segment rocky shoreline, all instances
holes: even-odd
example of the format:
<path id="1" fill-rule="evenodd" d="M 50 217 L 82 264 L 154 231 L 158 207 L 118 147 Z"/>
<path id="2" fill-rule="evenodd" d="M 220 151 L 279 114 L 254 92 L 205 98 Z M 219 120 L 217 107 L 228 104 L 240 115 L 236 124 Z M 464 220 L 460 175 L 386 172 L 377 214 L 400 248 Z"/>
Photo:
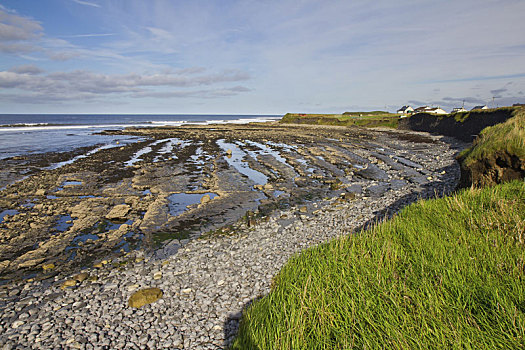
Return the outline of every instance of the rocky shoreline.
<path id="1" fill-rule="evenodd" d="M 25 252 L 35 264 L 26 268 L 45 270 L 27 279 L 13 278 L 0 289 L 0 344 L 5 348 L 77 348 L 81 349 L 156 348 L 213 349 L 226 347 L 235 335 L 242 309 L 252 301 L 268 292 L 273 277 L 289 257 L 305 248 L 351 232 L 390 215 L 414 200 L 447 193 L 454 189 L 459 179 L 459 168 L 454 159 L 459 144 L 438 137 L 408 132 L 269 124 L 265 125 L 164 128 L 124 131 L 148 139 L 126 147 L 105 150 L 57 169 L 38 173 L 3 190 L 2 208 L 19 211 L 2 222 L 2 258 L 19 242 L 8 234 L 29 228 L 25 240 L 44 242 Z M 64 251 L 80 231 L 98 224 L 102 217 L 109 222 L 97 232 L 89 232 L 93 239 L 77 246 L 74 259 L 64 262 Z M 128 300 L 136 291 L 153 287 L 160 288 L 163 297 L 140 308 L 128 307 Z M 27 217 L 51 217 L 49 226 L 53 226 L 61 215 L 70 217 L 67 229 L 50 237 L 45 235 L 45 218 L 32 226 Z M 198 200 L 179 212 L 170 197 L 181 194 L 198 196 Z M 20 267 L 9 258 L 3 267 L 5 276 L 15 276 Z M 124 237 L 144 248 L 114 251 Z M 20 204 L 36 197 L 40 201 L 23 213 Z M 169 238 L 159 245 L 152 244 L 160 236 Z M 173 147 L 164 154 L 169 142 Z"/>

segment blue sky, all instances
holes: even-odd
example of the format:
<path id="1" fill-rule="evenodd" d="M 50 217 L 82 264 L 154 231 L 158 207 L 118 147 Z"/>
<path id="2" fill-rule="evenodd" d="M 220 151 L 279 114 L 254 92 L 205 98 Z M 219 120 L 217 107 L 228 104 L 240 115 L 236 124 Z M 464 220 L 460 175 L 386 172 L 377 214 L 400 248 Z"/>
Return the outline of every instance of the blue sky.
<path id="1" fill-rule="evenodd" d="M 175 113 L 252 114 L 282 114 L 288 112 L 335 112 L 384 109 L 394 110 L 405 104 L 440 106 L 447 110 L 465 103 L 465 107 L 483 104 L 510 105 L 517 102 L 525 103 L 525 0 L 461 0 L 449 1 L 403 0 L 395 1 L 223 0 L 219 1 L 135 0 L 0 0 L 0 113 Z"/>

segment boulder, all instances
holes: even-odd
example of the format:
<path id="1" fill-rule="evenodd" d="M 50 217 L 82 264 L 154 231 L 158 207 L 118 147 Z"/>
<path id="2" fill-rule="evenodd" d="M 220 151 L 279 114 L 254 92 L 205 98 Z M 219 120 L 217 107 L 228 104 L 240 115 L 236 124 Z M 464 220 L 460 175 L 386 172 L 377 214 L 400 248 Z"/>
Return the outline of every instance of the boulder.
<path id="1" fill-rule="evenodd" d="M 356 198 L 356 194 L 352 192 L 344 192 L 340 194 L 341 199 L 345 200 L 346 201 L 350 201 L 355 199 Z"/>
<path id="2" fill-rule="evenodd" d="M 52 263 L 48 263 L 50 264 L 44 264 L 42 267 L 42 268 L 44 272 L 48 270 L 51 270 L 55 268 L 55 265 Z"/>
<path id="3" fill-rule="evenodd" d="M 368 179 L 378 181 L 383 181 L 388 180 L 388 175 L 386 172 L 375 165 L 370 163 L 368 163 L 366 168 L 363 169 L 358 171 L 355 171 L 355 174 L 366 179 Z"/>
<path id="4" fill-rule="evenodd" d="M 77 281 L 73 279 L 68 279 L 70 280 L 67 280 L 62 284 L 61 289 L 65 289 L 71 287 L 73 287 L 77 285 Z"/>
<path id="5" fill-rule="evenodd" d="M 146 289 L 142 289 L 136 292 L 129 298 L 128 303 L 129 307 L 139 308 L 147 304 L 153 303 L 159 299 L 163 296 L 163 292 L 158 288 L 148 288 Z"/>
<path id="6" fill-rule="evenodd" d="M 210 195 L 206 194 L 200 199 L 200 203 L 202 204 L 209 203 L 207 202 L 211 201 L 211 199 Z"/>
<path id="7" fill-rule="evenodd" d="M 32 268 L 42 263 L 45 259 L 43 258 L 35 258 L 37 259 L 32 259 L 21 262 L 18 266 L 20 268 Z"/>
<path id="8" fill-rule="evenodd" d="M 89 274 L 85 272 L 84 273 L 80 273 L 74 276 L 73 279 L 74 280 L 80 282 L 82 282 L 88 278 L 89 278 Z"/>
<path id="9" fill-rule="evenodd" d="M 111 210 L 106 216 L 107 219 L 112 220 L 125 220 L 127 215 L 131 209 L 130 205 L 124 204 L 120 204 L 122 205 L 117 205 L 111 209 Z"/>
<path id="10" fill-rule="evenodd" d="M 9 260 L 5 260 L 0 262 L 0 272 L 4 270 L 9 266 L 10 262 Z"/>

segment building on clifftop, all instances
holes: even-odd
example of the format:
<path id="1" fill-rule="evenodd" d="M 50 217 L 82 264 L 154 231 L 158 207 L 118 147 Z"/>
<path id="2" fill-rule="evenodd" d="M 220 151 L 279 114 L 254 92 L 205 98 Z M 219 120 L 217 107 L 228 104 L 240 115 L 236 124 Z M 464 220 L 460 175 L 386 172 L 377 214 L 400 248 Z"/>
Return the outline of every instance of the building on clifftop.
<path id="1" fill-rule="evenodd" d="M 405 115 L 410 114 L 414 112 L 414 109 L 410 106 L 406 105 L 397 110 L 397 114 L 400 114 Z"/>
<path id="2" fill-rule="evenodd" d="M 486 105 L 479 105 L 481 106 L 476 106 L 471 109 L 471 111 L 478 110 L 484 110 L 488 109 L 488 106 Z"/>
<path id="3" fill-rule="evenodd" d="M 423 107 L 419 107 L 414 110 L 414 113 L 425 113 L 439 115 L 448 114 L 446 111 L 438 107 L 437 107 L 421 106 Z"/>
<path id="4" fill-rule="evenodd" d="M 464 107 L 455 107 L 457 108 L 453 108 L 451 112 L 452 113 L 468 112 L 467 111 Z"/>

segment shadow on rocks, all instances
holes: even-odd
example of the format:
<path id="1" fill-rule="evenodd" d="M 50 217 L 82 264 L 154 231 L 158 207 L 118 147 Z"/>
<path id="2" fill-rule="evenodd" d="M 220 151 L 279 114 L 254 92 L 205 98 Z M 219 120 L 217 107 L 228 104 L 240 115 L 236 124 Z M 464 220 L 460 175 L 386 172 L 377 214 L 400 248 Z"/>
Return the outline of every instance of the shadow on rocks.
<path id="1" fill-rule="evenodd" d="M 456 185 L 452 185 L 448 182 L 440 180 L 432 181 L 428 183 L 421 185 L 419 191 L 415 191 L 400 198 L 387 207 L 374 213 L 374 217 L 355 229 L 352 233 L 357 233 L 369 229 L 378 224 L 393 217 L 395 213 L 399 212 L 403 208 L 419 200 L 437 198 L 452 194 L 456 189 L 459 178 L 455 178 Z M 224 324 L 224 340 L 223 349 L 230 349 L 237 335 L 242 317 L 242 312 L 238 312 L 230 315 Z M 260 348 L 249 339 L 244 339 L 243 348 L 249 350 L 257 350 Z M 455 164 L 439 169 L 438 172 L 444 171 L 449 174 L 453 174 L 456 170 L 457 165 Z M 259 297 L 251 300 L 243 306 L 242 311 L 246 310 L 250 305 L 263 297 Z M 453 138 L 451 142 L 456 142 Z"/>
<path id="2" fill-rule="evenodd" d="M 455 185 L 451 185 L 450 182 L 446 182 L 441 180 L 436 180 L 420 185 L 420 190 L 408 194 L 400 198 L 384 209 L 374 212 L 374 217 L 355 229 L 354 232 L 358 232 L 369 229 L 378 224 L 393 217 L 398 212 L 405 207 L 420 200 L 439 198 L 452 194 L 460 188 L 458 188 L 459 178 L 459 173 L 455 181 Z M 456 164 L 441 168 L 437 172 L 443 172 L 450 174 L 458 171 L 456 168 Z"/>
<path id="3" fill-rule="evenodd" d="M 241 312 L 234 313 L 230 314 L 228 318 L 224 324 L 224 340 L 223 349 L 233 349 L 232 345 L 233 345 L 235 339 L 238 334 L 239 328 L 242 318 L 242 313 L 251 305 L 263 297 L 258 297 L 251 300 L 247 303 L 243 305 Z M 242 349 L 253 350 L 262 350 L 259 346 L 254 343 L 252 339 L 244 339 L 244 343 Z"/>

